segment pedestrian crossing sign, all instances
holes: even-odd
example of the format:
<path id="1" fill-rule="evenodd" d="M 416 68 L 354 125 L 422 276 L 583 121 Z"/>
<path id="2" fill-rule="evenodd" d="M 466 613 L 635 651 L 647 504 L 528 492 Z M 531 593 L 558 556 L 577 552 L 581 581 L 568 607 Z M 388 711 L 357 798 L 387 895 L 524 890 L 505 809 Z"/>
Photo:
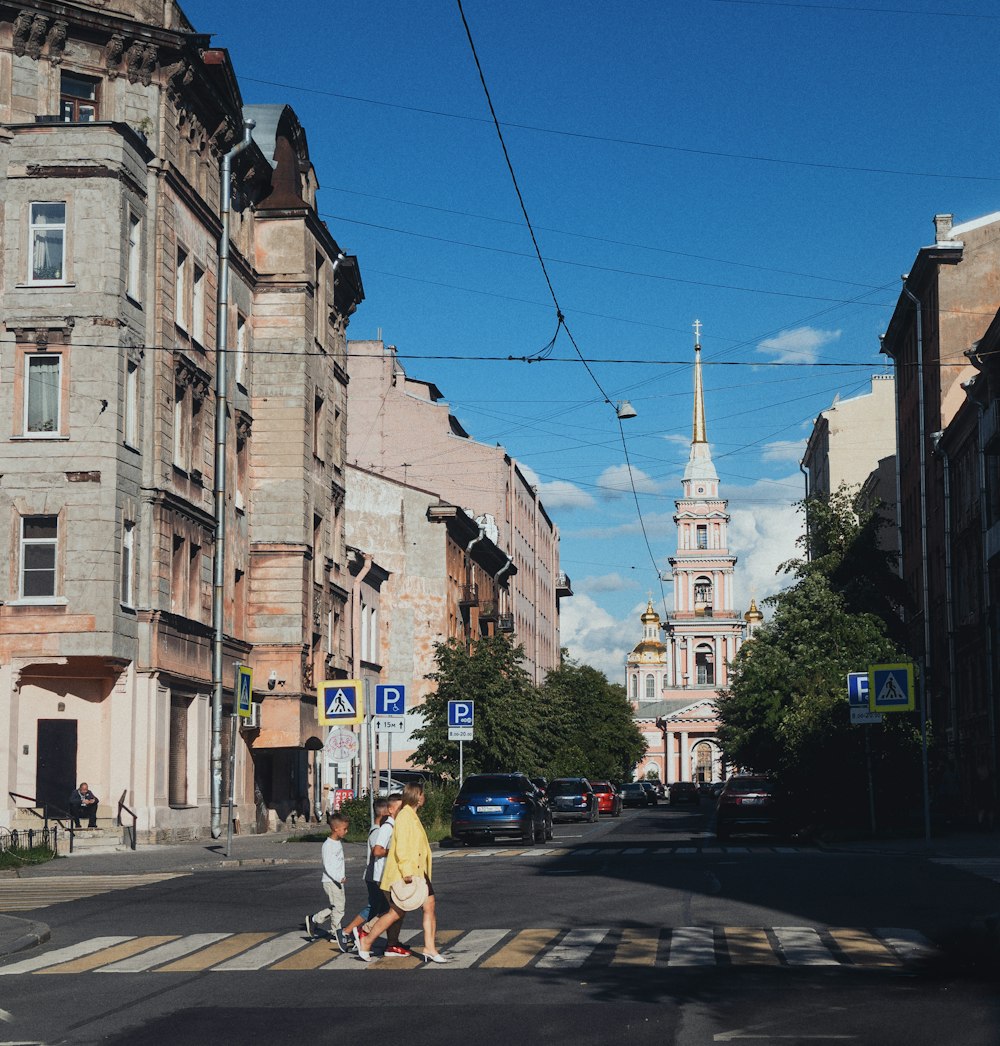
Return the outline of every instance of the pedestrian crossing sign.
<path id="1" fill-rule="evenodd" d="M 238 664 L 236 674 L 237 715 L 243 718 L 252 718 L 253 713 L 252 702 L 252 668 Z"/>
<path id="2" fill-rule="evenodd" d="M 364 717 L 362 680 L 326 680 L 320 683 L 317 691 L 319 723 L 323 725 L 340 726 L 362 724 Z"/>
<path id="3" fill-rule="evenodd" d="M 913 711 L 915 706 L 914 669 L 912 663 L 870 665 L 868 675 L 869 707 L 872 712 L 890 712 Z"/>

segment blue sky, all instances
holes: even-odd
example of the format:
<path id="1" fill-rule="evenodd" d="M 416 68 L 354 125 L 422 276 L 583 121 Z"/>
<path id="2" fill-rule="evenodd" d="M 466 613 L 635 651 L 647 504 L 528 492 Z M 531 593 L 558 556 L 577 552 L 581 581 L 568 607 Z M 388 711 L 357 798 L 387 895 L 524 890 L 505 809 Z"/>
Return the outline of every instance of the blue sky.
<path id="1" fill-rule="evenodd" d="M 656 572 L 675 548 L 672 513 L 691 436 L 692 322 L 701 319 L 709 439 L 730 509 L 741 602 L 776 590 L 775 565 L 792 554 L 799 521 L 791 505 L 803 492 L 797 463 L 812 421 L 835 398 L 863 393 L 883 366 L 877 346 L 916 250 L 933 240 L 932 215 L 949 211 L 958 223 L 1000 209 L 994 57 L 1000 17 L 988 0 L 915 0 L 857 5 L 733 0 L 598 3 L 587 0 L 465 0 L 464 9 L 539 248 L 569 331 L 610 401 L 628 398 L 639 413 L 623 430 L 652 559 L 643 538 L 616 418 L 563 330 L 545 362 L 508 362 L 541 352 L 556 331 L 556 311 L 494 129 L 457 2 L 299 2 L 294 8 L 207 0 L 186 0 L 183 8 L 197 28 L 231 51 L 246 103 L 287 102 L 300 114 L 320 181 L 319 209 L 342 248 L 358 256 L 367 298 L 352 320 L 348 335 L 396 344 L 409 374 L 435 382 L 473 437 L 502 444 L 537 477 L 543 500 L 562 531 L 562 561 L 577 594 L 564 603 L 563 640 L 573 655 L 621 679 L 623 655 L 641 636 L 638 618 L 648 590 L 661 597 Z"/>

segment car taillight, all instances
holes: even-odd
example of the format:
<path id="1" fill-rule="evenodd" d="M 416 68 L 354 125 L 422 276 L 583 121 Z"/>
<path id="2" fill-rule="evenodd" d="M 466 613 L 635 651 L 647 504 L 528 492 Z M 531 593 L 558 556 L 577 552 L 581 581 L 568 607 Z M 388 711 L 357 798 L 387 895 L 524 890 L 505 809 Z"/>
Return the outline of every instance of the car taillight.
<path id="1" fill-rule="evenodd" d="M 525 797 L 517 795 L 513 796 L 509 796 L 506 802 L 519 804 L 524 805 L 527 801 Z"/>

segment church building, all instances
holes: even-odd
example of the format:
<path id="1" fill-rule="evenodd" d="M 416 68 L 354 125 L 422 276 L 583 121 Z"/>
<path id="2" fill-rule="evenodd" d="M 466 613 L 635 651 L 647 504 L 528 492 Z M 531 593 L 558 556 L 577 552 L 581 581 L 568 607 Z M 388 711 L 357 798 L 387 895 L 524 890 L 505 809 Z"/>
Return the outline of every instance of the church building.
<path id="1" fill-rule="evenodd" d="M 728 682 L 728 665 L 763 618 L 755 603 L 741 616 L 734 608 L 733 580 L 737 558 L 729 549 L 727 501 L 720 496 L 718 479 L 707 440 L 699 327 L 696 321 L 693 428 L 689 459 L 683 475 L 681 498 L 676 501 L 677 551 L 668 559 L 673 585 L 673 607 L 662 622 L 650 599 L 642 616 L 643 637 L 626 659 L 627 690 L 638 725 L 649 747 L 637 770 L 640 778 L 652 771 L 666 784 L 676 781 L 714 782 L 726 776 L 721 749 L 716 739 L 718 724 L 715 699 Z"/>

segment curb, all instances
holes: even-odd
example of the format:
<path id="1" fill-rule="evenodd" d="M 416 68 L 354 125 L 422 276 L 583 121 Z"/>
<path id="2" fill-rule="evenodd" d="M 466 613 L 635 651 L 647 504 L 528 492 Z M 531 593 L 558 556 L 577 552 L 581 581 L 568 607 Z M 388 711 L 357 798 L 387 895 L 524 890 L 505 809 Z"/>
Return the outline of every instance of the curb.
<path id="1" fill-rule="evenodd" d="M 0 916 L 0 957 L 4 957 L 39 945 L 48 941 L 51 935 L 49 926 L 45 923 L 20 919 L 9 916 Z M 10 936 L 18 931 L 21 932 L 16 936 Z"/>

